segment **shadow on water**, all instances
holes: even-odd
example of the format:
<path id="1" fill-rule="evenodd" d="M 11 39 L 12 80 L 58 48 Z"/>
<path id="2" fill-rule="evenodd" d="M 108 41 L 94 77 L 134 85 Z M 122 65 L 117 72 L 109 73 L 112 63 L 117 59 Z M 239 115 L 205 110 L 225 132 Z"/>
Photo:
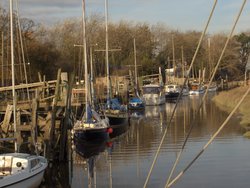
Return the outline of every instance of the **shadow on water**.
<path id="1" fill-rule="evenodd" d="M 118 125 L 114 125 L 112 126 L 113 132 L 109 134 L 109 136 L 111 139 L 115 139 L 114 138 L 119 136 L 123 134 L 127 131 L 128 131 L 128 130 L 130 126 L 130 120 L 129 118 L 128 123 L 127 122 L 123 124 Z"/>
<path id="2" fill-rule="evenodd" d="M 106 146 L 110 143 L 105 140 L 101 141 L 92 142 L 82 141 L 75 141 L 74 143 L 75 147 L 75 151 L 79 154 L 84 158 L 89 158 L 93 156 L 97 155 L 105 150 Z"/>

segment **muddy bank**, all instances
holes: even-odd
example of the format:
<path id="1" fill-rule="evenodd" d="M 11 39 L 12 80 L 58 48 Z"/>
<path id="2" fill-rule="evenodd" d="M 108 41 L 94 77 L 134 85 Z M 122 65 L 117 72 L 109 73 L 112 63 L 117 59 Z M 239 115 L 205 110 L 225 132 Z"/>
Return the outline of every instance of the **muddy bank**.
<path id="1" fill-rule="evenodd" d="M 247 90 L 249 86 L 245 87 L 242 86 L 242 87 L 235 88 L 231 90 L 221 92 L 212 99 L 215 103 L 221 110 L 226 111 L 229 113 L 230 113 L 237 104 Z M 243 102 L 237 111 L 237 113 L 241 115 L 241 120 L 240 125 L 244 127 L 248 131 L 250 131 L 250 94 L 248 94 L 248 95 Z"/>

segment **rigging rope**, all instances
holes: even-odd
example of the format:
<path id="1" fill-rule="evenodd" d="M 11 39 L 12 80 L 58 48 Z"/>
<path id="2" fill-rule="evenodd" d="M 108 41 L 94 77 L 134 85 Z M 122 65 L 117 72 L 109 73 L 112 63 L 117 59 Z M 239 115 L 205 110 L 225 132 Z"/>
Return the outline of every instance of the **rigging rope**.
<path id="1" fill-rule="evenodd" d="M 166 136 L 168 129 L 170 126 L 176 110 L 178 104 L 183 91 L 184 87 L 186 84 L 189 77 L 189 74 L 193 65 L 199 50 L 204 37 L 207 30 L 208 26 L 210 22 L 216 6 L 217 4 L 217 0 L 215 0 L 211 11 L 208 19 L 204 30 L 201 36 L 196 50 L 194 55 L 192 59 L 192 61 L 188 70 L 187 76 L 181 89 L 181 95 L 178 96 L 176 104 L 171 115 L 171 117 L 169 123 L 166 128 L 163 135 L 160 143 L 156 153 L 152 164 L 150 168 L 150 170 L 147 177 L 143 187 L 145 188 L 146 187 L 152 172 L 154 166 L 158 157 L 161 147 Z"/>
<path id="2" fill-rule="evenodd" d="M 179 173 L 167 186 L 168 187 L 169 187 L 179 179 L 191 166 L 201 155 L 212 142 L 215 138 L 221 131 L 225 126 L 231 118 L 235 112 L 242 103 L 246 97 L 249 93 L 250 91 L 250 87 L 249 87 L 241 99 L 229 115 L 220 127 L 213 135 L 207 143 L 202 149 L 195 157 L 184 169 L 184 170 Z"/>
<path id="3" fill-rule="evenodd" d="M 208 91 L 208 89 L 210 86 L 217 70 L 221 62 L 223 56 L 230 40 L 232 36 L 238 21 L 245 5 L 246 1 L 247 0 L 244 0 L 240 10 L 235 21 L 232 29 L 228 37 L 218 61 L 211 77 L 208 85 L 204 95 L 198 109 L 198 111 L 201 109 L 207 95 Z M 170 187 L 173 183 L 179 179 L 182 174 L 181 173 L 170 183 L 169 183 L 175 169 L 179 161 L 180 157 L 189 137 L 194 126 L 194 121 L 193 123 L 192 121 L 191 126 L 185 139 L 181 149 L 177 156 L 176 160 L 170 174 L 166 184 L 165 187 L 165 188 Z M 203 151 L 197 155 L 197 158 L 195 158 L 191 164 L 183 171 L 183 173 L 187 170 L 198 157 L 203 153 Z M 193 122 L 195 118 L 194 116 L 193 120 Z M 204 148 L 206 148 L 205 146 Z M 224 126 L 224 123 L 223 124 Z"/>
<path id="4" fill-rule="evenodd" d="M 17 21 L 19 33 L 19 37 L 21 50 L 21 56 L 23 65 L 24 73 L 25 83 L 28 84 L 27 71 L 25 59 L 23 40 L 21 28 L 21 26 L 19 12 L 19 5 L 18 7 L 19 2 L 18 0 L 16 1 L 17 17 Z M 30 103 L 30 101 L 29 88 L 27 87 L 26 86 L 27 96 Z"/>

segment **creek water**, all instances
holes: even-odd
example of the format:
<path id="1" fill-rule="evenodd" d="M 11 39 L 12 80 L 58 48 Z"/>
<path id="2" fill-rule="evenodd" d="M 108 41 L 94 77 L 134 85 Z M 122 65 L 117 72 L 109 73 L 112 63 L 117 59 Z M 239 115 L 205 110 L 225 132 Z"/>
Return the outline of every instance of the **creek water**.
<path id="1" fill-rule="evenodd" d="M 174 177 L 187 166 L 190 161 L 195 157 L 223 122 L 227 118 L 228 114 L 219 110 L 209 96 L 200 110 L 197 109 L 202 98 L 198 96 L 182 97 L 179 103 L 171 124 L 168 126 L 171 114 L 176 103 L 167 103 L 161 106 L 147 106 L 144 113 L 132 113 L 131 118 L 130 125 L 119 131 L 119 136 L 115 137 L 108 142 L 89 145 L 76 146 L 73 155 L 73 166 L 71 183 L 71 187 L 75 188 L 82 187 L 127 187 L 132 188 L 143 187 L 147 176 L 165 129 L 168 127 L 167 133 L 151 175 L 147 185 L 147 187 L 157 188 L 164 187 L 172 167 L 192 122 L 194 127 L 189 138 L 173 176 Z M 244 130 L 239 126 L 240 119 L 235 115 L 207 149 L 197 160 L 172 187 L 179 188 L 191 188 L 195 187 L 202 188 L 245 188 L 250 186 L 250 139 L 242 137 Z"/>

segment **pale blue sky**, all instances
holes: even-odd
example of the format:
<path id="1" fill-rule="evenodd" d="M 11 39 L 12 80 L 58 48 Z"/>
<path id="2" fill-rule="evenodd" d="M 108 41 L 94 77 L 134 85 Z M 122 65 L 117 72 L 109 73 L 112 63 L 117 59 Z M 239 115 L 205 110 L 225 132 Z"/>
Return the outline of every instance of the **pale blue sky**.
<path id="1" fill-rule="evenodd" d="M 148 23 L 152 25 L 158 23 L 163 23 L 171 28 L 183 31 L 188 30 L 202 30 L 207 20 L 213 4 L 215 0 L 108 0 L 109 6 L 109 20 L 115 22 L 123 20 Z M 81 4 L 82 0 L 19 0 L 20 8 L 20 13 L 22 17 L 27 17 L 43 24 L 53 24 L 66 18 L 75 17 L 81 17 Z M 229 32 L 237 14 L 243 1 L 244 0 L 218 0 L 217 8 L 209 28 L 209 32 Z M 104 0 L 86 0 L 86 10 L 88 14 L 97 13 L 104 15 Z M 247 2 L 243 13 L 236 30 L 237 32 L 242 31 L 250 30 L 250 4 Z M 0 0 L 0 2 L 6 9 L 9 0 Z"/>

